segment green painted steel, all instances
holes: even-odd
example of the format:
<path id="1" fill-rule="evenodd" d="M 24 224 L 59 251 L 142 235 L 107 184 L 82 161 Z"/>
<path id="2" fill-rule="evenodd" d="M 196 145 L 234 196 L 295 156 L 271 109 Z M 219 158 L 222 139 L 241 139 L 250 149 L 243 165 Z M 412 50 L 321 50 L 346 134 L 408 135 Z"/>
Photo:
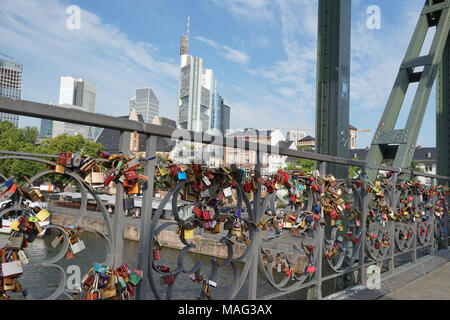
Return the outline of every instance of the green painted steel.
<path id="1" fill-rule="evenodd" d="M 425 4 L 420 16 L 412 38 L 406 53 L 383 114 L 373 140 L 366 160 L 370 163 L 379 164 L 388 159 L 394 159 L 392 167 L 408 168 L 411 164 L 420 130 L 431 92 L 442 58 L 450 26 L 450 19 L 449 0 L 434 1 L 428 0 Z M 414 82 L 419 82 L 404 130 L 396 130 L 395 128 L 409 85 Z M 427 34 L 433 26 L 437 27 L 428 55 L 420 56 L 421 51 Z M 376 170 L 368 170 L 369 179 L 374 180 L 377 174 Z M 416 71 L 415 68 L 423 68 L 423 71 Z"/>
<path id="2" fill-rule="evenodd" d="M 436 103 L 436 135 L 437 157 L 437 174 L 450 175 L 450 90 L 450 37 L 448 37 L 444 51 L 441 66 L 438 71 L 436 92 L 437 96 Z M 444 183 L 442 180 L 440 183 Z"/>
<path id="3" fill-rule="evenodd" d="M 349 151 L 349 108 L 351 29 L 351 0 L 319 0 L 318 43 L 317 88 L 316 127 L 316 153 L 337 156 L 348 159 Z M 328 164 L 327 171 L 339 178 L 347 177 L 348 171 L 347 167 L 334 164 Z"/>

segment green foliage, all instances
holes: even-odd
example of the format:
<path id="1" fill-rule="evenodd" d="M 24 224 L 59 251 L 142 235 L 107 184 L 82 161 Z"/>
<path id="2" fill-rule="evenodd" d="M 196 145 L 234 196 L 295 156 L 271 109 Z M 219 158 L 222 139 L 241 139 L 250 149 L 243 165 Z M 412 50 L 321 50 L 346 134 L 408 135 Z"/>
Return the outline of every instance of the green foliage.
<path id="1" fill-rule="evenodd" d="M 75 153 L 79 153 L 85 155 L 96 156 L 97 152 L 105 148 L 100 144 L 91 142 L 91 141 L 84 139 L 82 135 L 71 136 L 66 134 L 63 134 L 51 139 L 44 139 L 41 143 L 41 145 L 36 148 L 36 153 L 51 154 L 58 154 L 62 152 Z M 44 180 L 49 181 L 58 187 L 58 188 L 62 189 L 69 183 L 73 184 L 73 181 L 60 175 L 54 175 Z M 52 161 L 56 161 L 53 158 Z"/>
<path id="2" fill-rule="evenodd" d="M 315 162 L 314 160 L 302 159 L 296 159 L 293 164 L 289 164 L 284 170 L 288 171 L 292 171 L 296 169 L 298 169 L 305 173 L 313 172 L 311 171 L 315 170 Z M 301 151 L 311 150 L 313 149 L 309 146 L 297 146 L 297 149 Z"/>
<path id="3" fill-rule="evenodd" d="M 0 150 L 21 152 L 35 152 L 35 143 L 39 134 L 37 128 L 27 127 L 23 129 L 16 128 L 11 122 L 4 121 L 0 121 Z M 17 182 L 21 183 L 25 181 L 24 176 L 31 177 L 44 169 L 45 165 L 33 161 L 23 160 L 2 160 L 0 163 L 0 173 L 8 178 L 14 176 Z"/>
<path id="4" fill-rule="evenodd" d="M 52 139 L 45 139 L 39 147 L 35 145 L 39 132 L 36 127 L 28 127 L 21 129 L 16 127 L 10 122 L 0 122 L 0 150 L 31 153 L 50 154 L 58 154 L 61 152 L 80 153 L 84 155 L 96 155 L 98 150 L 104 150 L 103 146 L 85 139 L 81 135 L 71 136 L 65 134 Z M 28 160 L 2 160 L 0 163 L 0 173 L 7 177 L 14 176 L 17 183 L 21 184 L 25 182 L 25 177 L 29 178 L 46 169 L 46 164 Z M 57 175 L 43 179 L 53 183 L 59 187 L 64 187 L 70 180 Z M 45 160 L 56 161 L 56 158 L 47 158 Z"/>
<path id="5" fill-rule="evenodd" d="M 41 144 L 36 150 L 37 153 L 58 154 L 61 152 L 78 153 L 85 155 L 96 156 L 97 151 L 104 149 L 102 145 L 97 143 L 94 143 L 88 140 L 84 139 L 82 135 L 70 136 L 66 134 L 62 134 L 52 139 L 44 139 Z"/>

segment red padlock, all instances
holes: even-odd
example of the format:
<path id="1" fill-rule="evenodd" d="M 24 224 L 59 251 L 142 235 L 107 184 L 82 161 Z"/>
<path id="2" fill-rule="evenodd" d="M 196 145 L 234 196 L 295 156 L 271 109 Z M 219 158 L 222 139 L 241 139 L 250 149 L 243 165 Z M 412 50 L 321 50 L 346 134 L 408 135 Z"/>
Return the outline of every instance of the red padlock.
<path id="1" fill-rule="evenodd" d="M 112 155 L 108 153 L 103 151 L 99 151 L 98 150 L 97 155 L 100 157 L 104 159 L 110 159 L 108 158 Z"/>
<path id="2" fill-rule="evenodd" d="M 61 152 L 59 155 L 58 164 L 63 166 L 67 166 L 72 164 L 72 153 L 67 153 Z"/>
<path id="3" fill-rule="evenodd" d="M 153 260 L 155 261 L 159 261 L 161 259 L 160 254 L 160 250 L 158 249 L 154 249 L 153 252 Z"/>
<path id="4" fill-rule="evenodd" d="M 203 212 L 202 210 L 203 219 L 206 220 L 211 220 L 211 215 L 210 210 L 204 210 Z"/>
<path id="5" fill-rule="evenodd" d="M 169 285 L 174 283 L 174 275 L 171 273 L 165 276 L 164 277 L 164 283 L 165 285 Z"/>
<path id="6" fill-rule="evenodd" d="M 173 166 L 170 166 L 169 170 L 172 175 L 177 177 L 179 172 L 180 172 L 180 168 L 176 165 L 171 165 Z"/>
<path id="7" fill-rule="evenodd" d="M 138 180 L 138 176 L 136 172 L 134 171 L 128 170 L 130 171 L 125 172 L 125 177 L 127 181 L 129 184 L 133 184 L 137 182 Z"/>
<path id="8" fill-rule="evenodd" d="M 104 182 L 104 186 L 107 186 L 105 187 L 109 186 L 109 185 L 112 181 L 114 177 L 112 175 L 108 175 L 106 176 L 105 177 Z"/>
<path id="9" fill-rule="evenodd" d="M 202 210 L 197 206 L 195 206 L 192 212 L 196 214 L 198 218 L 201 218 L 202 216 Z"/>

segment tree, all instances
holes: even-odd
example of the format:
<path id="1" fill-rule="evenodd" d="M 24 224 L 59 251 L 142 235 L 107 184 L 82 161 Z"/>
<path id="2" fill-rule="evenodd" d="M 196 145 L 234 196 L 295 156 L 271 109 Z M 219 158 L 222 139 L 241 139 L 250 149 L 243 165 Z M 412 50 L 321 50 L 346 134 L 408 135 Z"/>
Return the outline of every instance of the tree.
<path id="1" fill-rule="evenodd" d="M 41 145 L 36 147 L 35 143 L 39 135 L 39 130 L 35 127 L 28 127 L 21 129 L 16 127 L 10 122 L 0 121 L 0 150 L 31 153 L 52 154 L 59 154 L 60 152 L 79 153 L 86 155 L 96 156 L 98 150 L 102 150 L 105 148 L 100 144 L 84 139 L 81 135 L 71 136 L 64 134 L 52 139 L 47 139 L 43 140 Z M 12 160 L 0 160 L 0 173 L 8 178 L 14 176 L 17 183 L 21 184 L 25 182 L 25 177 L 30 178 L 46 169 L 46 165 L 39 162 L 28 160 L 10 159 Z M 71 180 L 57 175 L 53 175 L 44 178 L 43 180 L 51 182 L 62 189 Z M 46 159 L 54 162 L 58 159 L 52 158 Z"/>
<path id="2" fill-rule="evenodd" d="M 39 137 L 39 131 L 36 127 L 32 127 L 28 126 L 23 129 L 22 128 L 22 133 L 23 141 L 24 141 L 33 145 L 35 145 L 38 137 Z"/>
<path id="3" fill-rule="evenodd" d="M 63 134 L 51 139 L 44 139 L 41 144 L 37 149 L 37 153 L 58 154 L 62 152 L 75 153 L 79 153 L 85 155 L 96 156 L 97 152 L 104 149 L 104 148 L 101 144 L 92 142 L 86 139 L 81 135 L 71 136 L 67 134 Z"/>
<path id="4" fill-rule="evenodd" d="M 36 153 L 53 154 L 58 154 L 62 152 L 73 153 L 77 153 L 90 156 L 95 156 L 99 150 L 105 150 L 102 144 L 92 142 L 86 139 L 81 135 L 71 136 L 67 134 L 63 134 L 51 139 L 44 139 L 41 144 L 41 145 L 36 148 Z M 65 178 L 59 175 L 54 175 L 43 180 L 49 181 L 62 190 L 68 183 L 73 184 L 71 179 Z M 52 161 L 57 161 L 53 157 Z"/>
<path id="5" fill-rule="evenodd" d="M 291 164 L 286 167 L 285 170 L 290 171 L 297 169 L 300 169 L 302 172 L 307 173 L 311 172 L 315 170 L 315 161 L 306 159 L 299 158 L 294 161 L 294 164 Z M 311 150 L 313 149 L 309 146 L 297 146 L 297 150 L 304 151 Z"/>
<path id="6" fill-rule="evenodd" d="M 4 121 L 0 121 L 0 150 L 22 152 L 29 152 L 31 153 L 35 152 L 35 143 L 38 136 L 38 130 L 34 127 L 27 127 L 23 129 L 16 128 L 11 122 Z M 4 160 L 0 161 L 0 173 L 8 178 L 14 176 L 17 183 L 22 183 L 25 181 L 24 177 L 31 177 L 44 169 L 45 165 L 34 161 L 13 159 L 11 160 Z"/>

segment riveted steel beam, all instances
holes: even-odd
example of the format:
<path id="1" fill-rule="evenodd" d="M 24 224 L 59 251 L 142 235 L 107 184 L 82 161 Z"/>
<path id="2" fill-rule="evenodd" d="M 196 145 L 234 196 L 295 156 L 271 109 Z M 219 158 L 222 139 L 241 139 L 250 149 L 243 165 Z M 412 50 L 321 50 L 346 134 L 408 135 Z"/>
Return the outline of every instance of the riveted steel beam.
<path id="1" fill-rule="evenodd" d="M 349 103 L 350 69 L 351 29 L 351 0 L 319 0 L 318 43 L 317 88 L 316 127 L 316 153 L 348 158 L 349 143 Z M 346 167 L 333 164 L 327 164 L 327 172 L 339 178 L 347 177 L 348 171 Z"/>
<path id="2" fill-rule="evenodd" d="M 396 80 L 373 140 L 366 160 L 371 163 L 380 164 L 386 159 L 383 150 L 387 146 L 398 145 L 395 154 L 393 166 L 397 167 L 406 168 L 410 166 L 414 153 L 418 137 L 431 92 L 442 58 L 450 27 L 450 13 L 448 1 L 427 1 L 418 22 L 401 66 Z M 419 82 L 407 121 L 404 130 L 395 130 L 395 126 L 404 101 L 405 95 L 411 82 Z M 436 31 L 428 55 L 419 57 L 426 36 L 431 26 L 436 26 Z M 372 180 L 376 179 L 377 171 L 368 169 L 368 178 Z M 423 71 L 414 73 L 413 68 L 423 66 Z"/>

